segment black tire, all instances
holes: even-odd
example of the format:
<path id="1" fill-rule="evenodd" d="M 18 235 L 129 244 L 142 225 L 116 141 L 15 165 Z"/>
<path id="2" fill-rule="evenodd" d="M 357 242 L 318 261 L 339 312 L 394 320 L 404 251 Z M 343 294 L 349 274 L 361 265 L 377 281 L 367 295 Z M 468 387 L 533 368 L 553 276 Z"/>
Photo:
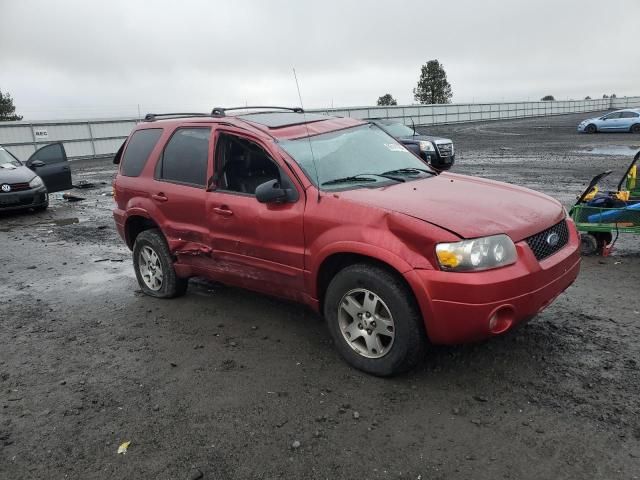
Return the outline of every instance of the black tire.
<path id="1" fill-rule="evenodd" d="M 597 132 L 597 128 L 594 124 L 590 124 L 585 127 L 585 132 L 591 134 L 593 134 Z"/>
<path id="2" fill-rule="evenodd" d="M 580 237 L 580 242 L 581 254 L 585 256 L 590 256 L 595 254 L 598 250 L 598 241 L 595 236 L 589 233 L 582 233 Z"/>
<path id="3" fill-rule="evenodd" d="M 631 126 L 630 131 L 632 133 L 640 133 L 640 124 L 635 124 Z"/>
<path id="4" fill-rule="evenodd" d="M 150 229 L 142 232 L 136 237 L 133 250 L 133 260 L 134 268 L 139 285 L 143 292 L 150 296 L 160 298 L 172 298 L 185 295 L 188 285 L 188 279 L 178 277 L 173 266 L 173 260 L 164 237 L 158 229 Z M 162 278 L 159 288 L 154 289 L 149 286 L 143 277 L 143 273 L 141 273 L 141 251 L 146 247 L 150 248 L 157 255 L 157 259 L 162 270 Z"/>
<path id="5" fill-rule="evenodd" d="M 412 368 L 424 357 L 427 341 L 422 317 L 411 291 L 397 276 L 380 267 L 367 264 L 356 264 L 345 268 L 336 274 L 329 284 L 324 300 L 324 313 L 330 333 L 339 353 L 349 364 L 358 369 L 377 376 L 390 376 L 404 372 Z M 347 340 L 340 327 L 339 313 L 344 297 L 355 289 L 365 289 L 373 293 L 383 301 L 392 317 L 394 337 L 387 352 L 379 358 L 368 358 L 355 350 Z M 359 320 L 354 318 L 353 324 Z"/>
<path id="6" fill-rule="evenodd" d="M 44 204 L 34 208 L 33 210 L 36 212 L 41 212 L 46 211 L 49 205 L 48 201 Z"/>

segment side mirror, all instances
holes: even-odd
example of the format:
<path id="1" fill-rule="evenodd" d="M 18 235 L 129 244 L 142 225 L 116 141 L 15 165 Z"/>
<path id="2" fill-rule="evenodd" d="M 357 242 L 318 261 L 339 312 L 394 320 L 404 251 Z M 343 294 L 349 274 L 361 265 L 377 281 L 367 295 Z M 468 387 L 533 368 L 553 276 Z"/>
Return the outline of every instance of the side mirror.
<path id="1" fill-rule="evenodd" d="M 290 199 L 291 191 L 290 189 L 283 189 L 280 184 L 280 180 L 274 179 L 261 184 L 256 188 L 255 193 L 256 199 L 261 203 L 281 203 Z"/>
<path id="2" fill-rule="evenodd" d="M 34 160 L 30 162 L 27 166 L 31 168 L 36 168 L 45 166 L 45 163 L 40 160 Z"/>

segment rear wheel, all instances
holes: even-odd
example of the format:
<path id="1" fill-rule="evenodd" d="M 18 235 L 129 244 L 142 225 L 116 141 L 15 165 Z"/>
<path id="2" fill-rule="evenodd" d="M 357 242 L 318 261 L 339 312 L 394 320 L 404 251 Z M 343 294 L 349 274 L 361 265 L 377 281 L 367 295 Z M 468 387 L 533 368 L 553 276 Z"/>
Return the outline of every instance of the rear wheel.
<path id="1" fill-rule="evenodd" d="M 148 295 L 160 298 L 171 298 L 183 295 L 187 291 L 188 279 L 178 278 L 173 265 L 173 260 L 165 240 L 160 231 L 156 229 L 150 229 L 140 233 L 136 238 L 133 250 L 133 263 L 138 282 L 143 292 Z"/>
<path id="2" fill-rule="evenodd" d="M 388 376 L 400 373 L 414 367 L 425 353 L 426 341 L 422 318 L 411 292 L 401 280 L 385 269 L 373 265 L 357 264 L 345 268 L 336 274 L 328 286 L 324 306 L 324 311 L 333 340 L 341 356 L 352 366 L 373 375 Z"/>
<path id="3" fill-rule="evenodd" d="M 589 233 L 582 233 L 580 237 L 580 242 L 581 254 L 585 256 L 590 256 L 595 254 L 598 250 L 598 241 L 595 236 Z"/>
<path id="4" fill-rule="evenodd" d="M 640 133 L 640 124 L 635 124 L 631 126 L 630 131 L 633 133 Z"/>
<path id="5" fill-rule="evenodd" d="M 585 128 L 585 132 L 591 134 L 596 133 L 597 129 L 597 128 L 594 124 L 590 124 Z"/>

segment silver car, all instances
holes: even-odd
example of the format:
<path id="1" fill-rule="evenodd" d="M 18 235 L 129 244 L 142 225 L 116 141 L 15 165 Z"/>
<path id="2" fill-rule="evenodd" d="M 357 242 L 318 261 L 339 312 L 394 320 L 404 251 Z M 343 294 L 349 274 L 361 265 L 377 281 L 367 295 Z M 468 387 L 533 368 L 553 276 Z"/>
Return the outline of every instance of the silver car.
<path id="1" fill-rule="evenodd" d="M 591 133 L 612 131 L 619 132 L 625 132 L 640 133 L 640 109 L 623 109 L 606 114 L 600 117 L 589 118 L 581 122 L 577 128 L 578 132 Z"/>

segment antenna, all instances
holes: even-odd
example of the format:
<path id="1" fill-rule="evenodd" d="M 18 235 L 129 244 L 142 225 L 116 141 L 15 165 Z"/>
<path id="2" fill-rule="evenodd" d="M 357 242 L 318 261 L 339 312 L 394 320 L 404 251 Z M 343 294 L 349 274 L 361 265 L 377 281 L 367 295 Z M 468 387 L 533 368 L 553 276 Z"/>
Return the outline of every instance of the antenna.
<path id="1" fill-rule="evenodd" d="M 316 177 L 317 189 L 318 194 L 317 197 L 317 202 L 320 203 L 320 183 L 318 171 L 316 163 L 309 130 L 303 103 L 297 76 L 295 68 L 293 68 L 294 79 L 295 79 L 297 89 L 301 108 L 302 108 L 303 117 L 305 121 L 305 127 L 307 134 L 307 139 L 309 144 L 311 155 L 313 165 Z"/>

